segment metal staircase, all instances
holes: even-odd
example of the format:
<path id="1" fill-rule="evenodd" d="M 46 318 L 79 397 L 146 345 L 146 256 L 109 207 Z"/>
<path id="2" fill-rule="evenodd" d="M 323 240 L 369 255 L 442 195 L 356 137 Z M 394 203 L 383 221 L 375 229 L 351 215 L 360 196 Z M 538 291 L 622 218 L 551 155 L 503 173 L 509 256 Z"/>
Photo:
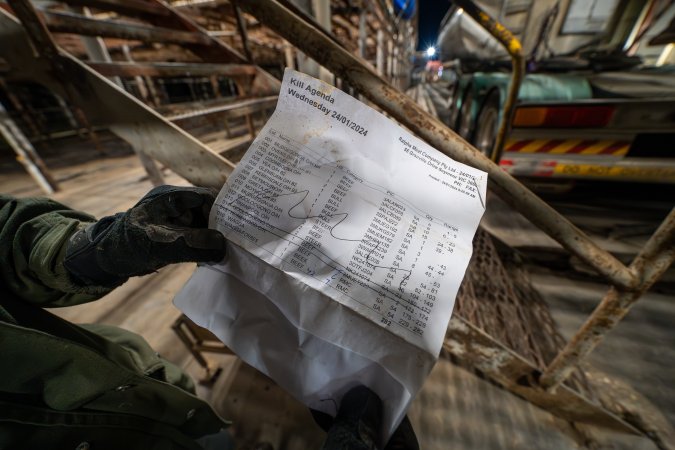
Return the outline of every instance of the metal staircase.
<path id="1" fill-rule="evenodd" d="M 0 56 L 7 66 L 5 73 L 8 79 L 34 81 L 57 93 L 71 104 L 81 122 L 88 127 L 106 127 L 129 143 L 139 156 L 151 179 L 156 185 L 162 182 L 161 172 L 154 164 L 155 160 L 195 184 L 220 187 L 235 166 L 229 155 L 247 146 L 255 136 L 255 114 L 264 114 L 274 107 L 280 84 L 278 80 L 198 25 L 191 19 L 168 4 L 157 0 L 65 0 L 59 4 L 50 3 L 48 8 L 38 7 L 27 0 L 11 0 L 11 11 L 0 11 L 0 35 L 2 40 L 15 45 L 0 47 Z M 163 105 L 154 93 L 152 78 L 173 76 L 227 77 L 236 88 L 236 96 L 219 99 L 206 107 L 178 108 L 174 105 Z M 200 62 L 134 61 L 125 47 L 126 61 L 112 61 L 104 38 L 148 45 L 179 44 Z M 79 36 L 86 50 L 87 60 L 76 58 L 58 45 L 59 37 Z M 232 135 L 228 121 L 242 117 L 246 120 L 245 135 Z M 121 79 L 135 79 L 137 98 L 126 91 Z"/>

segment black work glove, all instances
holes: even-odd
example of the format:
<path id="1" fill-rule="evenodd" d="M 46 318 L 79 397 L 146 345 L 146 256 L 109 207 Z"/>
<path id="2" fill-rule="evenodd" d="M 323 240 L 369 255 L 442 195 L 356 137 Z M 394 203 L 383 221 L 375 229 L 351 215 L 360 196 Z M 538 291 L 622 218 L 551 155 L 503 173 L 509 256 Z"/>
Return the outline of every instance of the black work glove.
<path id="1" fill-rule="evenodd" d="M 126 212 L 103 218 L 72 235 L 67 247 L 64 264 L 67 270 L 79 281 L 86 285 L 116 286 L 124 282 L 129 277 L 150 273 L 168 264 L 183 262 L 219 261 L 225 257 L 225 239 L 221 233 L 207 228 L 209 212 L 216 196 L 208 189 L 187 187 L 161 186 L 151 190 L 133 207 Z"/>
<path id="2" fill-rule="evenodd" d="M 327 431 L 327 437 L 322 450 L 375 450 L 382 423 L 382 403 L 380 399 L 375 393 L 365 386 L 357 386 L 346 393 L 342 400 L 337 414 L 334 419 L 327 414 L 314 410 L 310 410 L 317 424 Z M 403 420 L 383 450 L 419 450 L 419 444 L 409 419 L 406 415 Z"/>

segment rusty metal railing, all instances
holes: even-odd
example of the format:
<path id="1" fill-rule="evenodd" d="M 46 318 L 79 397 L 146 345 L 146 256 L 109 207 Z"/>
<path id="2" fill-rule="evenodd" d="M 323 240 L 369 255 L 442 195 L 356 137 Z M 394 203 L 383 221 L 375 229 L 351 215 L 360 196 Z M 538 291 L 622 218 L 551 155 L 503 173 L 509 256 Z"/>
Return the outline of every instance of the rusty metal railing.
<path id="1" fill-rule="evenodd" d="M 638 280 L 638 284 L 633 289 L 625 290 L 612 286 L 599 305 L 565 347 L 548 366 L 540 378 L 540 384 L 544 387 L 550 389 L 557 387 L 567 378 L 574 366 L 590 353 L 601 341 L 606 334 L 626 315 L 632 306 L 665 272 L 675 259 L 675 207 L 669 214 L 630 265 L 629 269 Z"/>
<path id="2" fill-rule="evenodd" d="M 501 158 L 506 137 L 511 125 L 521 85 L 525 75 L 525 62 L 520 41 L 504 26 L 480 8 L 472 0 L 453 0 L 453 3 L 462 8 L 464 12 L 474 19 L 498 41 L 505 49 L 511 58 L 512 66 L 512 72 L 507 95 L 502 108 L 502 112 L 494 145 L 490 154 L 492 162 L 498 162 Z"/>
<path id="3" fill-rule="evenodd" d="M 589 237 L 523 185 L 434 117 L 425 112 L 410 98 L 393 87 L 358 58 L 347 51 L 311 24 L 305 21 L 275 0 L 248 0 L 240 4 L 242 8 L 355 88 L 366 97 L 441 152 L 456 160 L 489 173 L 490 189 L 564 247 L 592 267 L 612 284 L 609 292 L 587 321 L 543 373 L 539 385 L 551 390 L 562 383 L 576 364 L 587 355 L 625 315 L 629 309 L 675 260 L 675 208 L 628 268 L 608 252 L 597 246 Z"/>

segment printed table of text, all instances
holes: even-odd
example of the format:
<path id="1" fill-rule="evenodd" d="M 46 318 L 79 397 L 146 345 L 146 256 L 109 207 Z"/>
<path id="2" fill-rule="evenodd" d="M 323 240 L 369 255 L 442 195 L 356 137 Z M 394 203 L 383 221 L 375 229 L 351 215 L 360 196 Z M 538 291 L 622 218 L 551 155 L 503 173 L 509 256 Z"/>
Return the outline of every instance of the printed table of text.
<path id="1" fill-rule="evenodd" d="M 312 277 L 326 294 L 349 305 L 357 304 L 366 309 L 368 317 L 384 326 L 423 336 L 439 296 L 449 276 L 447 266 L 452 259 L 458 232 L 458 228 L 418 209 L 396 193 L 368 181 L 365 173 L 358 173 L 338 163 L 329 161 L 310 149 L 274 130 L 269 130 L 246 154 L 233 178 L 228 181 L 229 190 L 225 201 L 219 204 L 217 219 L 227 230 L 225 237 L 241 245 L 253 244 L 264 251 L 263 259 L 282 270 Z M 308 178 L 313 180 L 314 189 L 306 188 Z"/>

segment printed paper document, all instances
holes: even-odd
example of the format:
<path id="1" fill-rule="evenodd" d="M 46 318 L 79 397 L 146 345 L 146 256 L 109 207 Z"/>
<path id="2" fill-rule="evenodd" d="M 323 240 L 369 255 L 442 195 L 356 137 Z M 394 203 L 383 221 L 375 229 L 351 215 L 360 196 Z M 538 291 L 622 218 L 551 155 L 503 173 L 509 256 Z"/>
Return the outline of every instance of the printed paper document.
<path id="1" fill-rule="evenodd" d="M 451 160 L 371 108 L 326 83 L 295 71 L 286 70 L 277 108 L 219 194 L 211 214 L 210 226 L 223 232 L 229 242 L 228 257 L 223 264 L 200 266 L 175 301 L 189 317 L 212 331 L 246 361 L 266 373 L 307 405 L 334 415 L 343 392 L 357 384 L 366 384 L 383 398 L 386 414 L 385 437 L 396 427 L 439 354 L 456 295 L 472 252 L 472 239 L 485 208 L 487 174 Z"/>

